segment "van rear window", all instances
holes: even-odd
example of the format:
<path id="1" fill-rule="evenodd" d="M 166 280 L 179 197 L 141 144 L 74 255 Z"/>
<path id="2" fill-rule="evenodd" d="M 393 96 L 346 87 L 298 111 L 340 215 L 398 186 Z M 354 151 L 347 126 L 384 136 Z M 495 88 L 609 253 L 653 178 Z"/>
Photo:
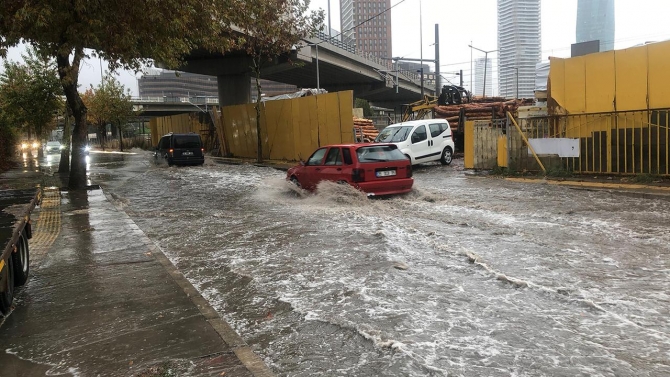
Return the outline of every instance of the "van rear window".
<path id="1" fill-rule="evenodd" d="M 190 135 L 186 136 L 174 136 L 174 149 L 183 148 L 201 148 L 201 141 L 199 136 L 195 135 Z"/>
<path id="2" fill-rule="evenodd" d="M 407 157 L 397 149 L 396 145 L 382 145 L 378 146 L 374 146 L 362 147 L 356 150 L 356 152 L 359 162 L 364 163 L 395 161 L 407 160 Z"/>

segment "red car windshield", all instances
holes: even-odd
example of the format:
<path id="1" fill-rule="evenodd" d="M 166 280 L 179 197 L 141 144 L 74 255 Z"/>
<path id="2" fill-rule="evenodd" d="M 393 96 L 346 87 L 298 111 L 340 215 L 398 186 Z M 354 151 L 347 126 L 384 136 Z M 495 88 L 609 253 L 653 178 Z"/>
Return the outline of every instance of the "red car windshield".
<path id="1" fill-rule="evenodd" d="M 356 151 L 358 162 L 365 163 L 407 160 L 407 157 L 399 151 L 395 145 L 381 145 L 379 146 L 370 146 L 358 148 Z"/>

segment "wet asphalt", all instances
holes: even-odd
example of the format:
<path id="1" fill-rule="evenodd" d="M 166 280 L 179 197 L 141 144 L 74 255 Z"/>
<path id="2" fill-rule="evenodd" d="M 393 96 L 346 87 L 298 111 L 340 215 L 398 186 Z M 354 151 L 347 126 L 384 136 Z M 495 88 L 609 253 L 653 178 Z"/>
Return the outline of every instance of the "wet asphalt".
<path id="1" fill-rule="evenodd" d="M 136 154 L 92 154 L 89 178 L 100 185 L 116 207 L 122 209 L 163 252 L 207 301 L 278 375 L 295 376 L 329 375 L 338 376 L 670 376 L 670 201 L 657 198 L 646 198 L 605 190 L 578 190 L 544 184 L 531 184 L 466 175 L 459 160 L 452 166 L 431 165 L 415 168 L 415 190 L 406 196 L 374 201 L 344 186 L 323 184 L 316 195 L 295 191 L 284 182 L 284 172 L 269 167 L 221 164 L 209 159 L 203 167 L 170 167 L 154 164 L 149 153 L 135 150 Z"/>
<path id="2" fill-rule="evenodd" d="M 114 206 L 100 189 L 71 192 L 45 187 L 42 203 L 33 213 L 34 237 L 30 240 L 32 272 L 28 283 L 17 292 L 12 313 L 0 319 L 0 376 L 140 376 L 147 377 L 171 375 L 187 376 L 260 376 L 264 373 L 253 373 L 245 363 L 255 357 L 241 339 L 236 341 L 234 332 L 226 333 L 227 326 L 202 298 L 127 215 Z M 3 188 L 32 186 L 59 183 L 43 159 L 35 158 L 2 175 Z"/>
<path id="3" fill-rule="evenodd" d="M 225 165 L 209 159 L 204 167 L 168 167 L 154 164 L 146 152 L 92 165 L 91 174 L 213 306 L 278 375 L 297 376 L 325 375 L 388 376 L 661 376 L 670 375 L 670 232 L 670 201 L 625 195 L 609 190 L 574 190 L 570 188 L 467 176 L 459 159 L 451 166 L 432 165 L 415 168 L 415 190 L 407 196 L 373 201 L 344 186 L 323 184 L 316 195 L 298 193 L 285 184 L 283 171 L 250 165 Z"/>

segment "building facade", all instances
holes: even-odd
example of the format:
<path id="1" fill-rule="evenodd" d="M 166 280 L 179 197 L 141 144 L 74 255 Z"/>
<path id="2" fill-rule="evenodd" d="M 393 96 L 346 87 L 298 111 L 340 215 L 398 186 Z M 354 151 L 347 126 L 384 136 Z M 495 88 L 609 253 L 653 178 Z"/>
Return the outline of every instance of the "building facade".
<path id="1" fill-rule="evenodd" d="M 482 96 L 484 95 L 489 96 L 493 96 L 493 75 L 492 73 L 494 68 L 492 64 L 492 58 L 479 58 L 475 60 L 475 63 L 474 92 L 472 94 L 476 96 Z"/>
<path id="2" fill-rule="evenodd" d="M 541 59 L 541 11 L 540 0 L 497 0 L 498 28 L 498 73 L 499 95 L 506 98 L 512 98 L 516 96 L 517 84 L 517 71 L 518 73 L 518 98 L 534 98 L 535 72 L 536 65 Z"/>
<path id="3" fill-rule="evenodd" d="M 355 43 L 357 53 L 369 54 L 383 58 L 392 58 L 391 12 L 386 10 L 390 9 L 390 0 L 340 0 L 341 26 L 342 32 L 346 39 Z"/>
<path id="4" fill-rule="evenodd" d="M 615 9 L 614 0 L 578 0 L 576 31 L 576 43 L 598 40 L 600 43 L 600 51 L 608 51 L 614 49 L 615 29 Z"/>
<path id="5" fill-rule="evenodd" d="M 200 75 L 186 72 L 164 71 L 155 70 L 143 75 L 138 81 L 139 97 L 164 97 L 172 100 L 184 97 L 205 97 L 218 98 L 218 93 L 217 78 L 213 76 Z M 297 91 L 297 86 L 266 80 L 261 80 L 262 93 L 268 96 L 273 96 Z M 256 99 L 256 92 L 255 79 L 251 78 L 250 82 L 252 101 Z"/>

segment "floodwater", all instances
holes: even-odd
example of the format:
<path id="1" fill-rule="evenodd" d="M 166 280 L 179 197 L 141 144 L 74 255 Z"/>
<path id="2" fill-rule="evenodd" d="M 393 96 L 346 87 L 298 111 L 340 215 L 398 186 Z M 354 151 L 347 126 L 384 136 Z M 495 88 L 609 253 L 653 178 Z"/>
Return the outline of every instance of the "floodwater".
<path id="1" fill-rule="evenodd" d="M 415 190 L 407 196 L 374 201 L 343 185 L 322 184 L 317 195 L 299 194 L 289 188 L 280 170 L 246 165 L 221 165 L 209 161 L 202 167 L 154 166 L 146 152 L 92 165 L 91 179 L 101 184 L 268 365 L 280 376 L 666 376 L 670 375 L 670 201 L 636 198 L 603 191 L 576 190 L 543 184 L 523 184 L 492 178 L 467 177 L 457 159 L 454 167 L 430 166 L 415 169 Z"/>

